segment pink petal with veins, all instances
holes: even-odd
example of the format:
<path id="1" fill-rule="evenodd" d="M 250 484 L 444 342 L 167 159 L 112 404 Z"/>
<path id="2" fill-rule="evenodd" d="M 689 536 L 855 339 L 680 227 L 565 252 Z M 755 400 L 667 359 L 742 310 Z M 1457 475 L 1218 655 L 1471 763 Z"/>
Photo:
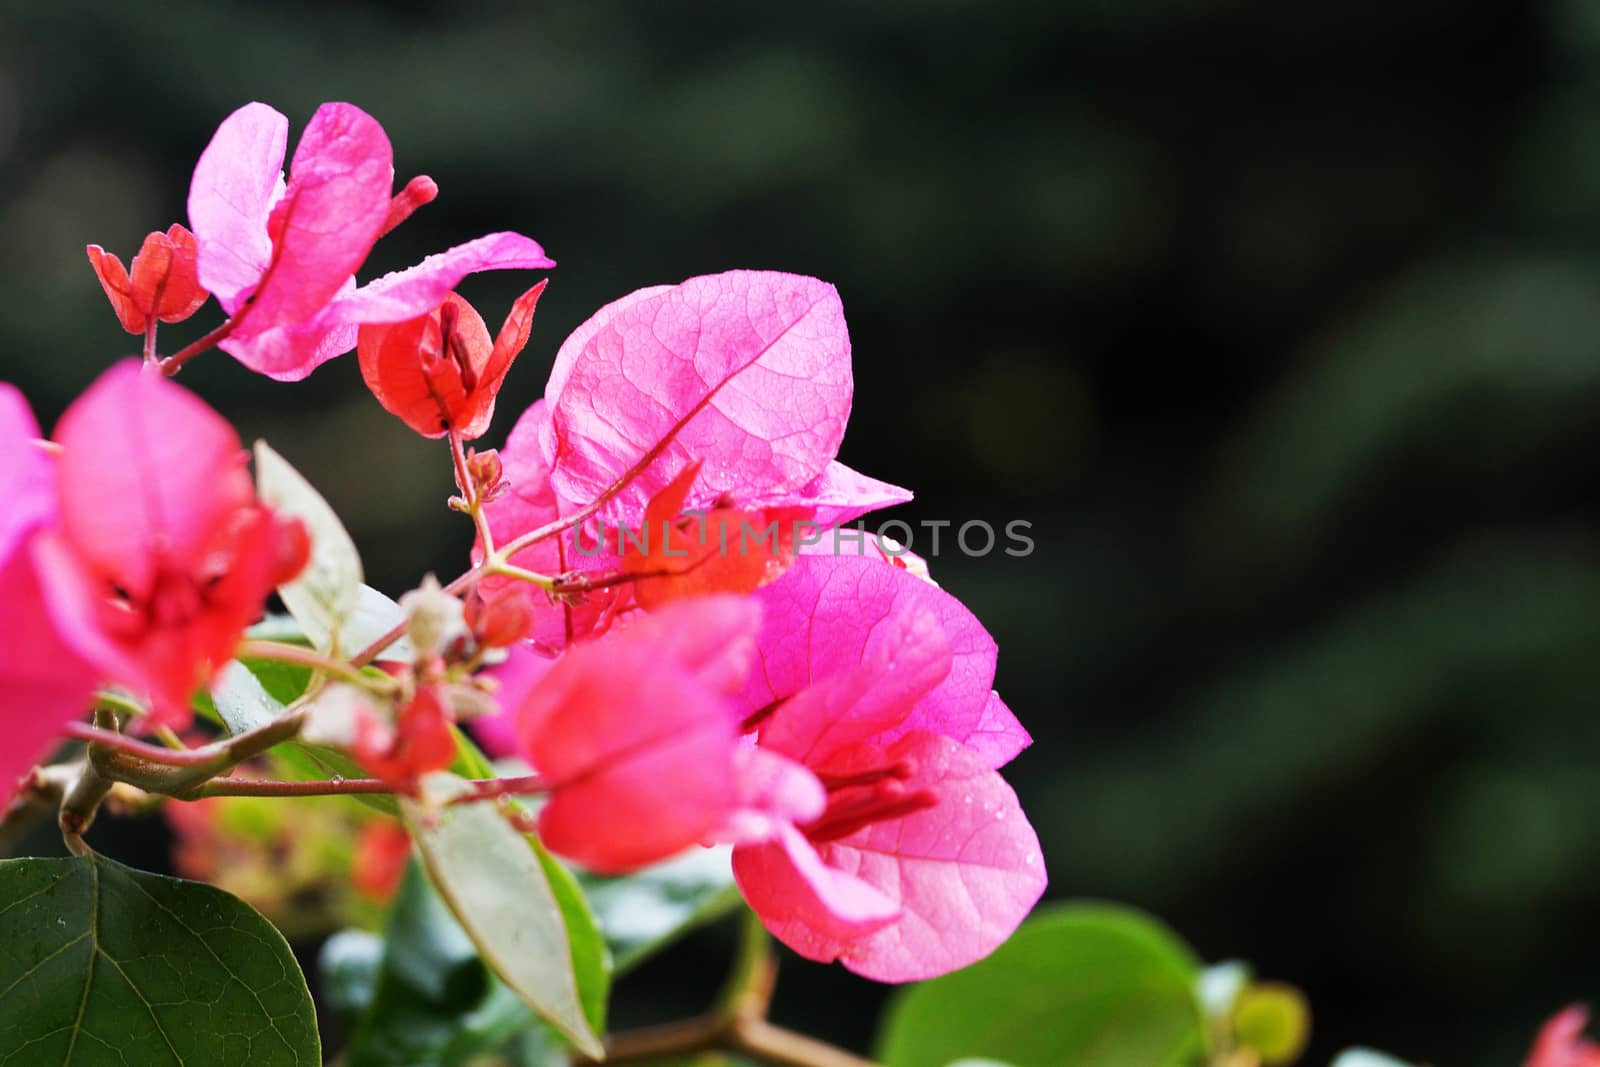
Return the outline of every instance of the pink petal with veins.
<path id="1" fill-rule="evenodd" d="M 772 272 L 733 271 L 631 296 L 601 310 L 561 347 L 546 395 L 551 414 L 552 483 L 560 499 L 579 505 L 592 501 L 630 468 L 643 467 L 602 514 L 638 520 L 648 502 L 689 462 L 705 461 L 688 506 L 701 507 L 726 492 L 738 499 L 784 500 L 802 505 L 798 493 L 826 470 L 842 440 L 853 389 L 848 335 L 836 289 L 816 279 Z"/>
<path id="2" fill-rule="evenodd" d="M 839 945 L 861 938 L 894 922 L 902 910 L 891 895 L 857 877 L 824 863 L 812 845 L 792 826 L 783 826 L 774 842 L 735 847 L 732 860 L 734 876 L 749 905 L 772 933 L 797 953 L 815 961 L 830 962 L 837 957 Z"/>
<path id="3" fill-rule="evenodd" d="M 742 695 L 747 714 L 800 691 L 813 682 L 854 668 L 873 657 L 892 630 L 890 621 L 923 611 L 933 616 L 947 641 L 952 659 L 947 675 L 914 703 L 902 721 L 877 739 L 886 744 L 900 733 L 923 728 L 972 746 L 993 767 L 1003 766 L 1029 743 L 1030 737 L 992 690 L 997 653 L 995 641 L 972 614 L 952 596 L 908 572 L 879 560 L 851 555 L 801 555 L 783 577 L 753 594 L 764 606 L 760 661 Z"/>
<path id="4" fill-rule="evenodd" d="M 287 143 L 288 119 L 263 103 L 250 103 L 235 111 L 221 124 L 196 165 L 188 200 L 189 223 L 198 245 L 198 274 L 201 285 L 217 297 L 226 312 L 233 314 L 257 286 L 272 260 L 272 243 L 267 226 L 272 207 L 283 191 L 282 167 Z"/>
<path id="5" fill-rule="evenodd" d="M 864 938 L 841 940 L 827 950 L 853 972 L 879 981 L 900 982 L 930 978 L 969 965 L 989 954 L 1009 937 L 1042 895 L 1047 879 L 1039 843 L 1010 786 L 971 750 L 949 739 L 918 731 L 904 736 L 885 750 L 866 744 L 818 770 L 836 775 L 896 760 L 913 760 L 919 770 L 907 785 L 935 792 L 938 804 L 899 819 L 877 822 L 842 839 L 818 846 L 823 862 L 899 899 L 900 918 Z M 788 942 L 783 929 L 768 922 L 769 929 Z M 819 940 L 808 940 L 807 949 L 823 949 Z"/>

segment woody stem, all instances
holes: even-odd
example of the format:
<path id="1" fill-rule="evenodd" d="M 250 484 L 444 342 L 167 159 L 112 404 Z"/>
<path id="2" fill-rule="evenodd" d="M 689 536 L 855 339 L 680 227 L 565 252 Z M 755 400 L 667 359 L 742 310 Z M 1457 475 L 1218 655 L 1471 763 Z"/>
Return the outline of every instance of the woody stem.
<path id="1" fill-rule="evenodd" d="M 775 1067 L 879 1067 L 873 1062 L 826 1043 L 770 1024 L 766 1015 L 775 985 L 777 965 L 769 935 L 754 912 L 744 913 L 739 945 L 729 980 L 713 1012 L 682 1021 L 616 1034 L 606 1042 L 606 1061 L 608 1065 L 654 1062 L 716 1051 L 731 1053 Z"/>

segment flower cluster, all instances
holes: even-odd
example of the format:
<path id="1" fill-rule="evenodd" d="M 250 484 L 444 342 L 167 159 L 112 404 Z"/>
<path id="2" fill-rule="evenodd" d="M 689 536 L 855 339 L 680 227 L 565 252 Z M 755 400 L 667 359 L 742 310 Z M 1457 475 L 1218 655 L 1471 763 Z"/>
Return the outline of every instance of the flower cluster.
<path id="1" fill-rule="evenodd" d="M 0 659 L 10 737 L 0 782 L 15 783 L 100 691 L 125 691 L 152 727 L 183 727 L 193 695 L 233 658 L 272 590 L 292 580 L 321 549 L 305 528 L 258 500 L 233 429 L 167 376 L 213 345 L 270 379 L 295 380 L 352 348 L 374 396 L 417 434 L 448 438 L 460 495 L 451 501 L 478 529 L 469 570 L 446 588 L 430 581 L 399 601 L 406 623 L 365 651 L 319 642 L 313 661 L 339 678 L 314 697 L 307 731 L 342 746 L 393 791 L 422 796 L 424 776 L 451 765 L 464 718 L 535 773 L 482 795 L 542 794 L 536 816 L 513 812 L 555 851 L 600 873 L 623 873 L 700 845 L 731 845 L 735 878 L 767 928 L 798 952 L 887 982 L 926 978 L 978 960 L 1010 935 L 1046 887 L 1039 844 L 1001 770 L 1030 740 L 993 688 L 997 646 L 967 609 L 900 557 L 818 554 L 790 534 L 796 521 L 827 527 L 909 499 L 909 493 L 838 463 L 853 393 L 850 345 L 838 292 L 816 278 L 741 270 L 638 291 L 603 308 L 561 345 L 543 399 L 524 411 L 500 451 L 467 449 L 490 428 L 497 392 L 529 336 L 543 280 L 517 299 L 496 336 L 454 288 L 477 270 L 553 268 L 537 243 L 515 232 L 478 238 L 364 285 L 355 279 L 375 242 L 438 192 L 424 176 L 395 193 L 392 148 L 377 121 L 346 103 L 319 108 L 282 173 L 289 123 L 265 104 L 249 104 L 224 121 L 194 170 L 187 228 L 151 234 L 129 268 L 94 245 L 88 257 L 124 329 L 144 337 L 146 358 L 115 364 L 67 412 L 47 443 L 14 393 L 0 393 L 0 486 L 13 504 L 0 520 L 0 589 L 8 605 Z M 192 315 L 212 295 L 228 318 L 198 342 L 162 360 L 155 352 L 156 326 Z M 607 528 L 632 534 L 608 545 Z"/>

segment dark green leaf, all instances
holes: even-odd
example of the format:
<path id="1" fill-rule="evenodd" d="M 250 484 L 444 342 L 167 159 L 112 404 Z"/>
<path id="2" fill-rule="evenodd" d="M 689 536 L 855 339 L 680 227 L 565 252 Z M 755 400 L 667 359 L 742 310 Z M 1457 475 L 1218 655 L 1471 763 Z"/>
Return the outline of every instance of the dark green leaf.
<path id="1" fill-rule="evenodd" d="M 618 879 L 585 874 L 578 878 L 609 944 L 617 973 L 624 973 L 689 930 L 729 913 L 742 899 L 733 881 L 728 849 L 697 849 L 673 860 Z"/>
<path id="2" fill-rule="evenodd" d="M 0 862 L 0 1064 L 60 1064 L 75 1067 L 196 1067 L 315 1067 L 322 1062 L 312 1002 L 300 969 L 279 932 L 249 906 L 216 888 L 130 870 L 102 857 L 21 860 Z"/>
<path id="3" fill-rule="evenodd" d="M 971 967 L 907 990 L 893 1003 L 880 1041 L 879 1058 L 890 1067 L 941 1067 L 961 1057 L 988 1058 L 1035 1067 L 1170 1067 L 1196 1059 L 1205 1044 L 1205 1018 L 1194 991 L 1199 967 L 1191 952 L 1159 923 L 1131 909 L 1099 904 L 1074 904 L 1046 910 L 1028 922 L 991 957 Z"/>

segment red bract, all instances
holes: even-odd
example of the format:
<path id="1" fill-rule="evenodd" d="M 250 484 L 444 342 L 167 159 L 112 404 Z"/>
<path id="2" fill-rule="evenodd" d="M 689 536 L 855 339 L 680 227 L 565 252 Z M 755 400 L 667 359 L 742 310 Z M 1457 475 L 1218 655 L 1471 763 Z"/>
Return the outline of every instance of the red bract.
<path id="1" fill-rule="evenodd" d="M 393 150 L 381 126 L 362 110 L 345 103 L 323 104 L 311 119 L 291 161 L 287 183 L 280 172 L 287 144 L 288 119 L 265 104 L 253 103 L 239 109 L 223 122 L 196 166 L 189 197 L 189 214 L 198 245 L 198 277 L 233 319 L 229 335 L 218 344 L 250 368 L 279 380 L 299 380 L 325 361 L 353 348 L 361 324 L 405 322 L 437 308 L 465 275 L 489 269 L 545 269 L 554 266 L 535 241 L 515 233 L 497 233 L 463 244 L 358 288 L 353 277 L 380 236 L 433 195 L 432 181 L 414 181 L 393 199 Z"/>
<path id="2" fill-rule="evenodd" d="M 376 902 L 386 902 L 394 896 L 400 887 L 411 852 L 411 838 L 403 826 L 389 819 L 378 819 L 363 826 L 355 846 L 351 870 L 351 883 L 358 893 Z"/>
<path id="3" fill-rule="evenodd" d="M 438 309 L 400 324 L 362 326 L 358 338 L 359 363 L 366 383 L 383 406 L 424 437 L 439 437 L 454 429 L 467 441 L 482 436 L 493 417 L 495 398 L 514 359 L 527 344 L 535 308 L 546 283 L 541 282 L 517 299 L 497 336 L 491 341 L 481 316 L 463 299 L 452 293 Z"/>
<path id="4" fill-rule="evenodd" d="M 133 334 L 144 334 L 152 319 L 173 323 L 187 319 L 204 303 L 208 295 L 199 282 L 197 272 L 197 248 L 194 236 L 180 224 L 173 224 L 166 233 L 153 232 L 148 235 L 133 260 L 131 274 L 116 255 L 105 252 L 100 245 L 87 245 L 88 258 L 123 328 Z"/>
<path id="5" fill-rule="evenodd" d="M 773 933 L 804 956 L 823 961 L 839 960 L 855 972 L 883 981 L 922 980 L 966 965 L 986 955 L 1007 938 L 1041 894 L 1047 882 L 1038 843 L 1012 791 L 993 769 L 997 754 L 1027 741 L 1008 728 L 986 753 L 945 734 L 940 723 L 982 743 L 988 735 L 970 727 L 996 719 L 988 674 L 965 678 L 973 666 L 952 654 L 951 639 L 970 640 L 971 633 L 949 623 L 922 590 L 938 591 L 906 572 L 874 560 L 824 556 L 799 558 L 790 573 L 756 597 L 776 607 L 774 623 L 762 626 L 761 663 L 745 686 L 746 725 L 757 730 L 761 750 L 810 772 L 826 791 L 821 810 L 783 813 L 755 803 L 773 829 L 764 841 L 736 822 L 734 870 L 747 899 Z"/>
<path id="6" fill-rule="evenodd" d="M 9 385 L 0 384 L 0 501 L 0 585 L 0 688 L 6 695 L 0 711 L 6 741 L 0 745 L 0 815 L 5 812 L 17 784 L 35 763 L 47 756 L 62 725 L 85 712 L 95 684 L 94 671 L 63 643 L 48 620 L 31 552 L 36 533 L 55 518 L 54 475 L 49 457 L 37 446 L 38 428 L 23 397 Z"/>
<path id="7" fill-rule="evenodd" d="M 644 523 L 635 536 L 623 539 L 622 570 L 637 577 L 634 594 L 641 607 L 650 609 L 673 600 L 710 593 L 749 593 L 778 577 L 794 558 L 794 534 L 797 523 L 810 516 L 810 510 L 777 508 L 748 511 L 719 506 L 703 512 L 684 514 L 684 502 L 702 466 L 698 461 L 687 466 L 646 506 Z"/>
<path id="8" fill-rule="evenodd" d="M 398 715 L 393 729 L 358 730 L 353 747 L 354 755 L 376 777 L 398 783 L 410 783 L 430 772 L 447 769 L 453 762 L 456 754 L 456 742 L 451 727 L 452 720 L 444 694 L 438 685 L 426 685 L 419 688 L 414 697 Z"/>
<path id="9" fill-rule="evenodd" d="M 108 680 L 152 698 L 159 722 L 187 723 L 190 694 L 230 658 L 244 628 L 260 616 L 266 595 L 305 565 L 309 543 L 298 521 L 282 522 L 256 500 L 236 433 L 221 417 L 187 391 L 129 359 L 112 367 L 66 411 L 57 427 L 59 523 L 38 544 L 47 598 L 61 634 Z"/>
<path id="10" fill-rule="evenodd" d="M 1581 1005 L 1573 1005 L 1550 1019 L 1541 1030 L 1524 1067 L 1600 1067 L 1600 1047 L 1584 1038 L 1582 1034 L 1588 1020 L 1588 1011 Z"/>
<path id="11" fill-rule="evenodd" d="M 753 654 L 760 609 L 744 598 L 709 597 L 676 605 L 590 643 L 576 646 L 548 672 L 516 711 L 516 740 L 523 755 L 547 781 L 551 796 L 539 814 L 539 834 L 551 849 L 602 873 L 622 873 L 669 856 L 702 840 L 733 808 L 736 716 L 727 696 L 740 682 Z"/>

